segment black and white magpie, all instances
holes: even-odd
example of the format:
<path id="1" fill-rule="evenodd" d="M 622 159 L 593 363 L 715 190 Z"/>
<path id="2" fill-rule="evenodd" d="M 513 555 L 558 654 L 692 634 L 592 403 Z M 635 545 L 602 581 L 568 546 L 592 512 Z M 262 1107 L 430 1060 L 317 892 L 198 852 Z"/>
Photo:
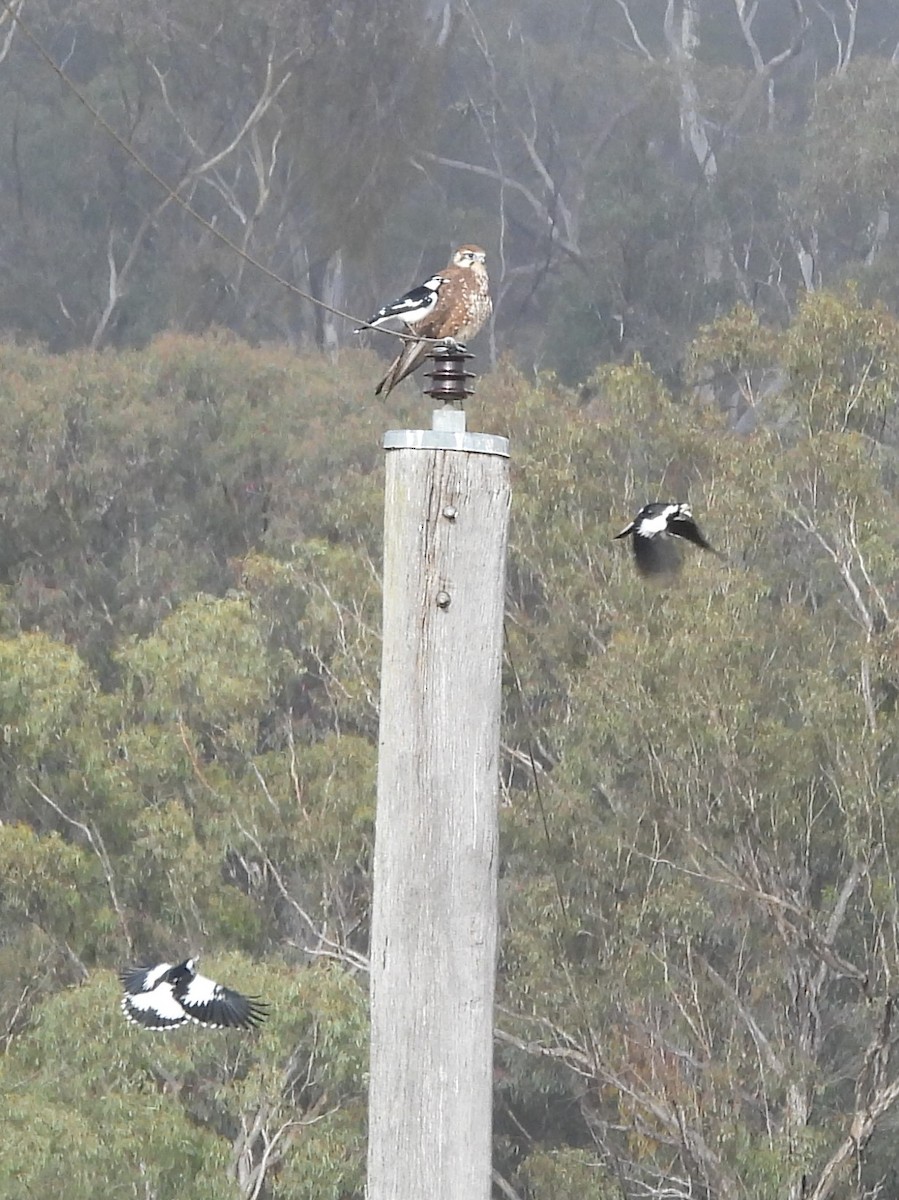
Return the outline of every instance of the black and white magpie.
<path id="1" fill-rule="evenodd" d="M 369 328 L 376 328 L 393 319 L 398 319 L 408 324 L 413 324 L 423 320 L 432 313 L 438 302 L 440 288 L 445 281 L 440 274 L 431 277 L 422 284 L 412 289 L 397 299 L 382 306 L 365 325 L 356 328 L 355 332 L 360 333 Z"/>
<path id="2" fill-rule="evenodd" d="M 641 574 L 648 577 L 670 574 L 680 570 L 681 555 L 675 539 L 687 540 L 719 557 L 723 557 L 704 537 L 695 521 L 689 504 L 673 502 L 653 502 L 644 506 L 635 517 L 615 538 L 619 539 L 631 535 L 636 567 Z"/>
<path id="3" fill-rule="evenodd" d="M 168 1030 L 191 1021 L 210 1028 L 235 1028 L 248 1029 L 260 1024 L 267 1014 L 268 1006 L 257 997 L 247 997 L 197 973 L 195 958 L 177 964 L 165 963 L 128 968 L 119 974 L 125 993 L 121 1003 L 122 1011 L 129 1021 L 151 1030 Z"/>

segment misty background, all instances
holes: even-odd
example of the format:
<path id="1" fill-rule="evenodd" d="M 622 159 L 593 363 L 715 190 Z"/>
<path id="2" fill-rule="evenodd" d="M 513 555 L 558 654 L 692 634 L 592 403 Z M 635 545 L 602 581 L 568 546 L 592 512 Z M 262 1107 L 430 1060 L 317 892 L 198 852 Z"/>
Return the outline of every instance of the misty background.
<path id="1" fill-rule="evenodd" d="M 407 381 L 383 403 L 371 394 L 394 342 L 351 325 L 442 266 L 458 243 L 486 247 L 496 316 L 476 341 L 470 427 L 511 437 L 514 492 L 507 577 L 494 1112 L 493 1200 L 886 1200 L 899 1194 L 896 996 L 899 965 L 899 343 L 896 196 L 899 161 L 899 3 L 879 0 L 6 0 L 0 9 L 0 1110 L 0 1195 L 6 1200 L 364 1200 L 369 916 L 378 732 L 384 431 L 428 422 L 418 384 Z M 147 1034 L 122 1019 L 117 970 L 195 953 L 204 972 L 272 1006 L 260 1031 Z M 658 589 L 643 583 L 617 534 L 646 502 L 687 500 L 720 559 L 687 545 L 683 572 Z M 354 318 L 327 314 L 265 271 Z"/>
<path id="2" fill-rule="evenodd" d="M 676 371 L 695 328 L 742 300 L 770 320 L 787 321 L 801 293 L 853 276 L 866 295 L 894 302 L 896 237 L 891 225 L 897 156 L 895 68 L 899 54 L 899 15 L 892 0 L 586 0 L 470 4 L 464 0 L 192 3 L 27 0 L 21 16 L 102 117 L 203 219 L 264 265 L 331 305 L 359 316 L 443 266 L 453 245 L 472 240 L 488 248 L 496 310 L 490 350 L 572 382 L 588 377 L 597 364 L 640 354 L 666 373 Z M 350 324 L 313 308 L 267 280 L 191 218 L 117 146 L 8 20 L 0 84 L 0 227 L 3 231 L 0 327 L 53 348 L 142 346 L 161 330 L 231 329 L 246 338 L 330 349 L 353 343 Z"/>

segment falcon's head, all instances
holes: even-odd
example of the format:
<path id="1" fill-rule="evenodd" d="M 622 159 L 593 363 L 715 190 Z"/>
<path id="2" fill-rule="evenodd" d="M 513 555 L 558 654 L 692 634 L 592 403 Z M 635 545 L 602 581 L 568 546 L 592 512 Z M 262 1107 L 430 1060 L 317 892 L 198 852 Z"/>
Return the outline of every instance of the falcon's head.
<path id="1" fill-rule="evenodd" d="M 464 268 L 470 268 L 476 265 L 483 266 L 486 260 L 486 252 L 481 248 L 474 245 L 463 245 L 454 252 L 452 259 L 453 265 Z"/>

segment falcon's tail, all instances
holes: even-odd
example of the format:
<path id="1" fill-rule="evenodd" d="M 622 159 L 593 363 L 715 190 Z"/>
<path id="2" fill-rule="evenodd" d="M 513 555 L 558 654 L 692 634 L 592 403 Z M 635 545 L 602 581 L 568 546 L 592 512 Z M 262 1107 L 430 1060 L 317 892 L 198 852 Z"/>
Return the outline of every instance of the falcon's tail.
<path id="1" fill-rule="evenodd" d="M 395 386 L 418 368 L 424 360 L 427 354 L 429 343 L 425 341 L 410 341 L 404 343 L 403 348 L 392 363 L 386 374 L 375 389 L 375 394 L 386 397 Z"/>

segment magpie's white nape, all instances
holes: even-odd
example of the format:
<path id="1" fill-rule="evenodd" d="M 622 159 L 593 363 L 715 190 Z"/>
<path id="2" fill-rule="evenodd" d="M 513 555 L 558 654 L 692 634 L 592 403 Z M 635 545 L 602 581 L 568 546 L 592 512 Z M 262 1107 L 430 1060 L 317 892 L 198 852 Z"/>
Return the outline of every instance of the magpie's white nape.
<path id="1" fill-rule="evenodd" d="M 129 1021 L 147 1029 L 164 1031 L 191 1022 L 210 1028 L 253 1028 L 265 1019 L 269 1006 L 257 997 L 247 997 L 198 973 L 196 969 L 196 959 L 189 959 L 177 964 L 165 962 L 129 968 L 120 973 L 120 977 L 125 993 L 121 1002 L 122 1011 Z"/>
<path id="2" fill-rule="evenodd" d="M 653 502 L 644 506 L 624 529 L 614 537 L 618 539 L 631 536 L 636 568 L 642 576 L 655 578 L 676 573 L 682 567 L 682 558 L 676 539 L 687 540 L 723 559 L 721 554 L 711 546 L 701 532 L 694 518 L 689 504 L 673 502 Z"/>

